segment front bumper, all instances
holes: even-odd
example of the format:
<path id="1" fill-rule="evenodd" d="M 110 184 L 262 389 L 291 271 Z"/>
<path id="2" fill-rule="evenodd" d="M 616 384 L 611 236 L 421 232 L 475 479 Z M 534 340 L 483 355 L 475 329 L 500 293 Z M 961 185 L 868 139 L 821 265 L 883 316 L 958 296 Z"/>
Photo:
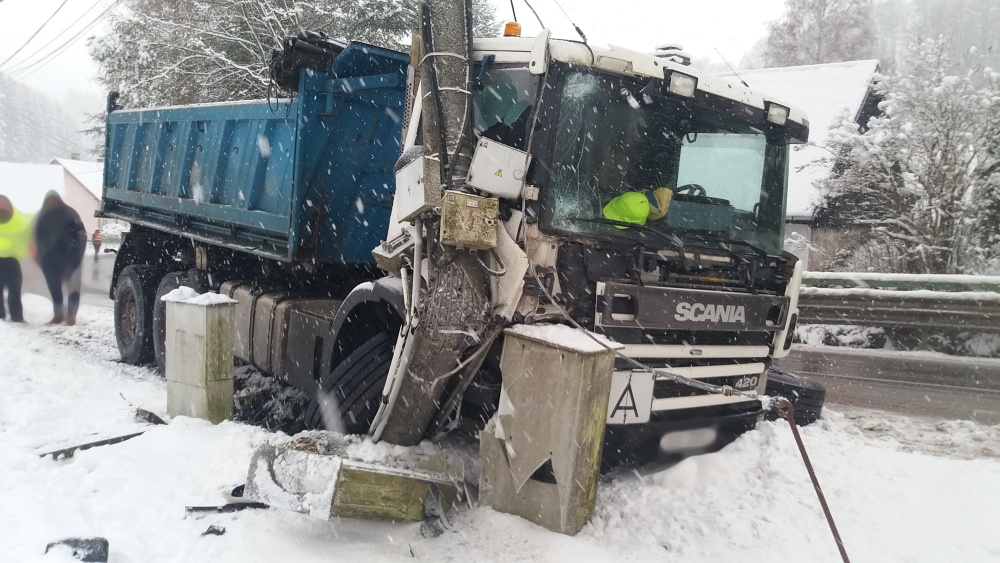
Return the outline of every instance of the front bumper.
<path id="1" fill-rule="evenodd" d="M 735 406 L 756 403 L 755 399 L 740 395 L 726 396 L 718 394 L 709 394 L 653 372 L 638 370 L 615 370 L 613 374 L 606 422 L 608 426 L 646 424 L 657 415 L 666 412 L 698 412 L 696 410 L 728 405 Z M 659 368 L 672 374 L 720 386 L 727 385 L 739 391 L 755 391 L 762 394 L 766 383 L 766 361 L 751 361 Z"/>
<path id="2" fill-rule="evenodd" d="M 633 425 L 606 425 L 602 459 L 602 472 L 625 466 L 644 465 L 648 466 L 674 463 L 690 456 L 717 451 L 730 443 L 743 433 L 753 429 L 759 421 L 763 419 L 764 412 L 759 401 L 745 400 L 740 403 L 714 406 L 709 408 L 685 409 L 654 413 L 648 423 Z"/>

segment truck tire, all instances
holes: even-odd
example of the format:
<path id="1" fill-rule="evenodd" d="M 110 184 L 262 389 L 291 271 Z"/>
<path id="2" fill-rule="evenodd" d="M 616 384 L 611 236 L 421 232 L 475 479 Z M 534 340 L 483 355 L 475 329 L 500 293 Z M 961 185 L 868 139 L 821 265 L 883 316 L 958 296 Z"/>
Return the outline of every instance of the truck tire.
<path id="1" fill-rule="evenodd" d="M 795 374 L 773 369 L 768 370 L 768 376 L 765 394 L 772 396 L 780 396 L 789 400 L 793 405 L 795 419 L 798 425 L 803 426 L 813 423 L 820 418 L 825 400 L 825 388 L 817 382 L 804 378 Z"/>
<path id="2" fill-rule="evenodd" d="M 117 344 L 123 362 L 132 365 L 140 365 L 148 363 L 153 359 L 152 334 L 152 306 L 159 277 L 156 267 L 145 265 L 131 265 L 124 268 L 119 275 L 114 294 L 114 325 Z"/>
<path id="3" fill-rule="evenodd" d="M 391 363 L 396 336 L 387 332 L 380 332 L 345 358 L 327 375 L 319 379 L 319 391 L 310 401 L 305 414 L 305 421 L 308 428 L 323 428 L 340 431 L 350 434 L 367 434 L 379 406 L 381 396 Z M 340 419 L 341 428 L 329 428 L 328 422 L 323 415 L 324 408 L 336 408 Z"/>
<path id="4" fill-rule="evenodd" d="M 165 374 L 165 366 L 166 310 L 166 304 L 160 299 L 171 291 L 183 285 L 184 272 L 172 272 L 167 274 L 160 280 L 152 306 L 153 353 L 157 371 L 160 375 Z"/>
<path id="5" fill-rule="evenodd" d="M 160 282 L 156 292 L 152 308 L 153 351 L 157 370 L 160 374 L 165 374 L 166 304 L 161 301 L 162 297 L 171 291 L 182 286 L 190 287 L 198 293 L 203 293 L 208 290 L 204 283 L 197 276 L 184 272 L 172 272 L 165 275 Z"/>

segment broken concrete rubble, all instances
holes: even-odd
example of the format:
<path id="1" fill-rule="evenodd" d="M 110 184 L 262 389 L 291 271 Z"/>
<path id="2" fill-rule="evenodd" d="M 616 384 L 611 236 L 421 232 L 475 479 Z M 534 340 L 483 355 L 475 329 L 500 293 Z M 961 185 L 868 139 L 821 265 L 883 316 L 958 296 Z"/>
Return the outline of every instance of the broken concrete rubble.
<path id="1" fill-rule="evenodd" d="M 257 501 L 321 518 L 349 517 L 413 521 L 424 520 L 425 502 L 436 491 L 445 510 L 449 509 L 458 497 L 464 478 L 462 462 L 450 458 L 443 450 L 428 443 L 410 447 L 377 444 L 358 436 L 344 436 L 333 432 L 315 431 L 303 433 L 284 443 L 260 445 L 251 460 L 245 496 Z"/>

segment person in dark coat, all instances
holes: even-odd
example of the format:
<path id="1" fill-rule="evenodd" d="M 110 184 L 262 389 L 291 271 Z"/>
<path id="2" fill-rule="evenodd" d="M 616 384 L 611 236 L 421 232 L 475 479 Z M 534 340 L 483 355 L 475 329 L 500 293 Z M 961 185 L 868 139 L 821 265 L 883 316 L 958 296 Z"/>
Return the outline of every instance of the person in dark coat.
<path id="1" fill-rule="evenodd" d="M 36 220 L 34 235 L 36 258 L 42 269 L 53 303 L 54 314 L 50 324 L 60 324 L 75 325 L 80 299 L 81 275 L 81 265 L 88 238 L 86 230 L 77 212 L 63 202 L 60 196 L 54 190 L 46 195 L 43 206 Z M 64 282 L 68 289 L 68 308 L 63 305 L 63 286 Z"/>

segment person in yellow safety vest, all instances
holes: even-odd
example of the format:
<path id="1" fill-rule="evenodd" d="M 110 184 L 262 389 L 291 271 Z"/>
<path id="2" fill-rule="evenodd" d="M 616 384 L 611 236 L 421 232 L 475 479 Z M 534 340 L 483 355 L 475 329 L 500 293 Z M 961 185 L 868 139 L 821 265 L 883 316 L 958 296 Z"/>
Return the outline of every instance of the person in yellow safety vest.
<path id="1" fill-rule="evenodd" d="M 7 292 L 7 304 L 10 311 L 10 321 L 24 323 L 21 296 L 22 274 L 19 260 L 28 255 L 31 226 L 31 221 L 27 216 L 15 209 L 7 197 L 0 195 L 0 319 L 6 318 L 6 313 L 3 300 L 4 288 Z"/>
<path id="2" fill-rule="evenodd" d="M 626 192 L 612 199 L 602 210 L 605 218 L 617 221 L 643 225 L 649 220 L 659 220 L 666 216 L 673 193 L 670 188 L 660 187 L 641 191 L 632 191 Z M 623 229 L 627 227 L 618 227 Z"/>

